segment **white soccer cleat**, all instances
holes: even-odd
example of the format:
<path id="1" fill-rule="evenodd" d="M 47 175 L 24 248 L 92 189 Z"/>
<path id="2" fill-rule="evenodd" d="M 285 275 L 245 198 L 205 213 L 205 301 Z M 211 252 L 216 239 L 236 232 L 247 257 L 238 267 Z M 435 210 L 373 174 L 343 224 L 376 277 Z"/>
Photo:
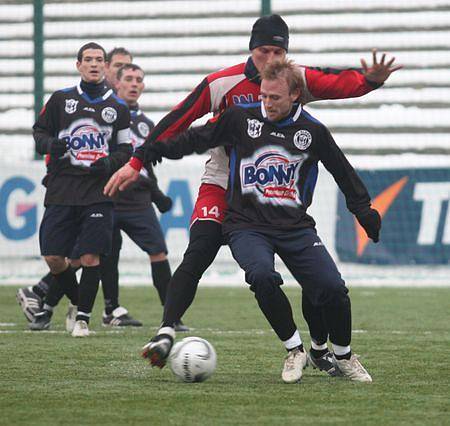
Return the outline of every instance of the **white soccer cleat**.
<path id="1" fill-rule="evenodd" d="M 339 360 L 333 355 L 333 361 L 344 377 L 346 377 L 353 381 L 361 382 L 365 382 L 367 383 L 372 382 L 372 378 L 362 365 L 355 354 L 352 354 L 350 360 L 343 359 Z"/>
<path id="2" fill-rule="evenodd" d="M 296 383 L 300 381 L 302 377 L 302 373 L 307 364 L 307 356 L 306 352 L 302 352 L 297 348 L 290 351 L 289 352 L 285 359 L 284 366 L 282 372 L 282 380 L 286 383 Z"/>
<path id="3" fill-rule="evenodd" d="M 69 302 L 68 309 L 66 316 L 66 320 L 65 323 L 66 331 L 71 332 L 69 333 L 73 332 L 75 326 L 77 311 L 77 306 L 73 305 Z"/>
<path id="4" fill-rule="evenodd" d="M 87 322 L 83 320 L 77 320 L 75 323 L 72 333 L 73 338 L 74 337 L 85 337 L 89 336 L 89 330 Z"/>

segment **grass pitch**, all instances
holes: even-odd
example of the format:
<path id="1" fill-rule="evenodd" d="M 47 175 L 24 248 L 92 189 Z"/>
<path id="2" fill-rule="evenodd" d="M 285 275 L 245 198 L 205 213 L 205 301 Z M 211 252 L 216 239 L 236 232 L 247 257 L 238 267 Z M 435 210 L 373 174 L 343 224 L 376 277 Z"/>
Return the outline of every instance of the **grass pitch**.
<path id="1" fill-rule="evenodd" d="M 309 368 L 305 370 L 302 384 L 288 385 L 282 383 L 280 375 L 285 351 L 259 311 L 251 293 L 246 288 L 200 288 L 196 300 L 184 319 L 193 330 L 186 335 L 196 335 L 208 339 L 214 346 L 218 355 L 217 371 L 207 382 L 196 384 L 180 383 L 168 368 L 152 369 L 139 357 L 140 349 L 155 332 L 161 316 L 155 290 L 151 288 L 121 288 L 121 301 L 135 317 L 144 321 L 145 326 L 139 329 L 114 329 L 101 326 L 102 297 L 100 293 L 90 328 L 96 333 L 85 339 L 74 339 L 64 331 L 65 301 L 55 313 L 51 332 L 28 332 L 26 320 L 15 301 L 16 288 L 0 286 L 0 425 L 112 424 L 123 425 L 145 424 L 152 425 L 278 425 L 304 424 L 405 425 L 450 424 L 450 289 L 351 289 L 353 312 L 353 336 L 352 347 L 372 376 L 374 384 L 360 384 L 330 377 Z M 309 345 L 307 329 L 300 312 L 300 290 L 288 287 L 287 292 L 294 309 L 303 340 Z"/>

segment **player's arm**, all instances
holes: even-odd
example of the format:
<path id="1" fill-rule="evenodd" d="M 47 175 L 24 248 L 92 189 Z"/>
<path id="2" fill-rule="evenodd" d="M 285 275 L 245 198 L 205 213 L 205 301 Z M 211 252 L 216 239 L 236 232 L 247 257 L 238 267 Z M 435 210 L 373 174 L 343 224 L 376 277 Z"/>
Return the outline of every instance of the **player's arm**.
<path id="1" fill-rule="evenodd" d="M 143 165 L 151 162 L 146 159 L 146 152 L 151 143 L 155 141 L 170 137 L 188 128 L 192 122 L 210 112 L 211 108 L 211 103 L 209 85 L 208 79 L 206 77 L 194 90 L 190 95 L 179 104 L 167 115 L 158 124 L 152 131 L 144 144 L 136 149 L 132 156 L 131 160 L 126 164 L 111 177 L 104 189 L 104 194 L 108 196 L 112 196 L 119 191 L 125 190 L 129 185 L 137 180 L 139 176 L 139 172 Z"/>
<path id="2" fill-rule="evenodd" d="M 54 93 L 42 109 L 36 122 L 33 126 L 33 137 L 35 141 L 35 151 L 41 155 L 50 154 L 51 158 L 58 158 L 63 155 L 67 150 L 67 146 L 66 142 L 57 138 L 58 114 L 57 96 Z"/>
<path id="3" fill-rule="evenodd" d="M 388 61 L 384 52 L 379 59 L 376 50 L 372 50 L 372 63 L 369 67 L 364 59 L 361 59 L 362 68 L 339 69 L 333 68 L 319 68 L 307 67 L 304 69 L 306 86 L 302 98 L 302 103 L 323 99 L 339 99 L 357 97 L 364 95 L 381 86 L 389 77 L 394 72 L 402 68 L 402 65 L 394 65 L 395 57 L 391 57 Z"/>
<path id="4" fill-rule="evenodd" d="M 211 148 L 219 146 L 225 146 L 234 145 L 235 137 L 235 121 L 236 107 L 230 107 L 221 114 L 209 120 L 204 126 L 194 127 L 189 129 L 177 136 L 163 141 L 158 141 L 149 146 L 148 155 L 150 160 L 154 163 L 161 160 L 162 157 L 176 160 L 195 153 L 201 154 Z"/>
<path id="5" fill-rule="evenodd" d="M 164 213 L 168 211 L 172 208 L 172 199 L 166 195 L 164 193 L 159 187 L 157 178 L 151 165 L 149 167 L 147 164 L 146 168 L 148 175 L 148 183 L 152 201 L 156 206 L 161 213 Z"/>
<path id="6" fill-rule="evenodd" d="M 131 165 L 140 168 L 147 163 L 145 156 L 146 151 L 149 145 L 158 140 L 164 140 L 179 134 L 188 128 L 194 121 L 210 112 L 212 108 L 211 101 L 211 96 L 208 78 L 206 77 L 196 88 L 169 113 L 152 129 L 144 144 L 137 148 L 131 161 Z"/>
<path id="7" fill-rule="evenodd" d="M 109 155 L 101 158 L 91 164 L 90 169 L 91 174 L 106 176 L 109 176 L 114 173 L 127 163 L 131 156 L 133 151 L 130 136 L 130 130 L 129 126 L 130 120 L 130 114 L 128 108 L 123 108 L 119 115 L 119 119 L 117 124 L 118 128 L 115 141 L 113 145 L 115 148 L 111 150 Z"/>
<path id="8" fill-rule="evenodd" d="M 358 221 L 365 230 L 367 234 L 374 242 L 378 242 L 381 225 L 381 220 L 380 216 L 376 210 L 371 208 L 370 196 L 364 184 L 354 169 L 336 143 L 328 130 L 323 125 L 322 134 L 318 141 L 317 148 L 319 158 L 326 168 L 332 175 L 338 186 L 345 196 L 347 208 L 355 215 Z"/>

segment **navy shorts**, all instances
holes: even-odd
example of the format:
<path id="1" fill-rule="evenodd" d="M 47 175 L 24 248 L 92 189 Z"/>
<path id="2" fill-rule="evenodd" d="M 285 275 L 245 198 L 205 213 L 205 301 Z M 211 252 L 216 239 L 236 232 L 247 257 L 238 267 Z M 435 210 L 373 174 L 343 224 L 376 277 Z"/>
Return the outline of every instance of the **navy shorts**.
<path id="1" fill-rule="evenodd" d="M 44 257 L 53 255 L 58 256 L 70 257 L 76 243 L 79 257 L 85 254 L 108 254 L 111 250 L 111 246 L 113 223 L 113 203 L 97 203 L 91 205 L 79 206 L 49 205 L 46 209 L 40 227 L 39 236 L 41 253 Z"/>
<path id="2" fill-rule="evenodd" d="M 168 253 L 162 230 L 154 209 L 151 205 L 149 208 L 133 211 L 120 211 L 114 210 L 114 228 L 118 228 L 126 233 L 135 244 L 142 250 L 150 255 L 154 255 L 162 253 Z"/>

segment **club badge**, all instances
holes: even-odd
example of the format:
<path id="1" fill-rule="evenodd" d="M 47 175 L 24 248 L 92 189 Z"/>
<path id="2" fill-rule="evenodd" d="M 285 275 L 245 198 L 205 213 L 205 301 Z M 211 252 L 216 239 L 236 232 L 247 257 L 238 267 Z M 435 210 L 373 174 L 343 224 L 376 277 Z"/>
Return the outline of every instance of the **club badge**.
<path id="1" fill-rule="evenodd" d="M 311 145 L 312 141 L 312 136 L 309 131 L 305 130 L 298 130 L 294 135 L 293 141 L 295 146 L 300 150 L 305 150 Z"/>
<path id="2" fill-rule="evenodd" d="M 102 111 L 101 115 L 104 121 L 108 123 L 113 123 L 117 118 L 117 112 L 114 108 L 110 107 L 105 107 Z"/>
<path id="3" fill-rule="evenodd" d="M 150 131 L 150 129 L 147 123 L 143 122 L 140 122 L 137 127 L 138 127 L 139 133 L 145 138 L 147 137 Z"/>
<path id="4" fill-rule="evenodd" d="M 259 121 L 256 119 L 247 119 L 248 125 L 248 130 L 247 128 L 248 135 L 252 138 L 257 138 L 261 136 L 262 128 L 264 123 Z"/>
<path id="5" fill-rule="evenodd" d="M 65 102 L 65 112 L 68 114 L 72 114 L 76 112 L 78 101 L 73 99 L 66 99 Z"/>

